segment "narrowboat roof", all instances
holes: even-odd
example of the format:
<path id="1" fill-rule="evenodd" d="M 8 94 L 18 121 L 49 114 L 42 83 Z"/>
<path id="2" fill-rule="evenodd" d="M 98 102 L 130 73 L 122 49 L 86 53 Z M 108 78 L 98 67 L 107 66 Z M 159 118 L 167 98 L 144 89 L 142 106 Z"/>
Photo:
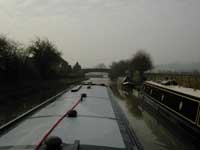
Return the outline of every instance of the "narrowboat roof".
<path id="1" fill-rule="evenodd" d="M 65 117 L 57 127 L 53 131 L 50 135 L 60 137 L 64 143 L 73 144 L 75 140 L 80 140 L 80 144 L 86 145 L 97 146 L 110 147 L 122 149 L 126 148 L 124 142 L 123 137 L 120 131 L 116 116 L 113 110 L 107 89 L 107 87 L 94 85 L 91 89 L 87 89 L 87 85 L 83 85 L 79 91 L 75 92 L 70 91 L 65 93 L 52 103 L 43 108 L 35 113 L 0 137 L 0 148 L 15 149 L 18 147 L 21 147 L 18 149 L 33 149 L 38 143 L 45 134 L 60 117 L 62 115 L 74 105 L 79 98 L 82 93 L 86 93 L 88 97 L 75 108 L 78 113 L 78 117 L 74 118 Z"/>
<path id="2" fill-rule="evenodd" d="M 184 94 L 195 97 L 200 98 L 200 90 L 196 90 L 191 88 L 182 87 L 177 85 L 164 85 L 151 81 L 145 81 L 145 83 L 146 83 L 157 86 L 158 87 L 160 87 L 171 90 L 175 92 L 183 93 Z"/>

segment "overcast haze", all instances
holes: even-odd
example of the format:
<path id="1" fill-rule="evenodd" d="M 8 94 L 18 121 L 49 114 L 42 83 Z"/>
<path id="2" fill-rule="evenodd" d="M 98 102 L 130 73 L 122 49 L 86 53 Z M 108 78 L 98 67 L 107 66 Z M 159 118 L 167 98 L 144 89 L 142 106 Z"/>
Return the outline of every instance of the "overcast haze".
<path id="1" fill-rule="evenodd" d="M 64 58 L 72 65 L 78 60 L 84 67 L 91 67 L 103 62 L 108 65 L 113 61 L 128 58 L 135 53 L 137 49 L 144 49 L 151 54 L 155 64 L 162 64 L 174 62 L 196 62 L 200 60 L 200 0 L 0 0 L 0 33 L 5 34 L 9 37 L 22 42 L 27 43 L 36 36 L 45 37 L 54 42 L 62 52 Z"/>

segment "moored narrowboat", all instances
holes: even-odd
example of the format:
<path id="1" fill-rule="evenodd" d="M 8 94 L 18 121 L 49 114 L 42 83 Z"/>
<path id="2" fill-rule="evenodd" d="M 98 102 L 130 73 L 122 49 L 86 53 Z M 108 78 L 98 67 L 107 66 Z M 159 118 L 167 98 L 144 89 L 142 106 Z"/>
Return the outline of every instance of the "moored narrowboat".
<path id="1" fill-rule="evenodd" d="M 191 134 L 194 138 L 200 137 L 200 115 L 199 111 L 200 103 L 200 90 L 195 90 L 190 88 L 186 88 L 175 85 L 165 85 L 158 83 L 150 81 L 146 81 L 143 85 L 142 90 L 144 101 L 150 104 L 151 102 L 151 106 L 156 108 L 157 109 L 159 108 L 165 115 L 166 118 L 171 119 L 178 125 Z"/>

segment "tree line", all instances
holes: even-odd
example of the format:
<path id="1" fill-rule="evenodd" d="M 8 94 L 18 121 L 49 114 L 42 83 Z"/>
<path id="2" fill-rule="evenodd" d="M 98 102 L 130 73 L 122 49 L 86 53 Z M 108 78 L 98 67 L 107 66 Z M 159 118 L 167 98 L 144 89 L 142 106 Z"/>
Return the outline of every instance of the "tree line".
<path id="1" fill-rule="evenodd" d="M 151 57 L 146 51 L 142 50 L 138 50 L 131 58 L 125 60 L 121 60 L 117 62 L 113 62 L 110 67 L 110 72 L 109 77 L 110 75 L 111 80 L 114 80 L 121 76 L 128 76 L 132 78 L 133 78 L 133 75 L 137 73 L 139 75 L 140 81 L 141 82 L 143 80 L 144 76 L 144 72 L 153 68 L 153 65 Z"/>
<path id="2" fill-rule="evenodd" d="M 65 60 L 61 56 L 61 52 L 57 48 L 54 43 L 46 39 L 37 38 L 31 42 L 28 46 L 26 46 L 8 38 L 4 35 L 0 35 L 0 81 L 8 81 L 12 82 L 26 80 L 45 80 L 65 78 L 71 78 L 82 77 L 83 75 L 80 64 L 77 62 L 73 67 Z"/>

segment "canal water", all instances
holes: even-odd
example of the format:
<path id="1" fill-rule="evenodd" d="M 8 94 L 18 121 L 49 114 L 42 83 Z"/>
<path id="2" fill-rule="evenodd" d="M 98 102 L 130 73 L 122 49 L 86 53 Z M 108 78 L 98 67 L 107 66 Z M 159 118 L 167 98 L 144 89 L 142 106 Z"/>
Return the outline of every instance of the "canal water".
<path id="1" fill-rule="evenodd" d="M 179 133 L 173 132 L 171 132 L 176 130 L 171 130 L 162 123 L 164 122 L 158 121 L 161 119 L 157 115 L 151 112 L 146 110 L 142 107 L 141 100 L 137 95 L 139 94 L 135 91 L 134 95 L 128 96 L 125 94 L 117 85 L 112 85 L 112 89 L 115 97 L 122 109 L 130 123 L 135 133 L 138 138 L 144 149 L 145 150 L 190 150 L 197 149 L 188 138 L 183 136 L 184 135 L 179 135 Z"/>

